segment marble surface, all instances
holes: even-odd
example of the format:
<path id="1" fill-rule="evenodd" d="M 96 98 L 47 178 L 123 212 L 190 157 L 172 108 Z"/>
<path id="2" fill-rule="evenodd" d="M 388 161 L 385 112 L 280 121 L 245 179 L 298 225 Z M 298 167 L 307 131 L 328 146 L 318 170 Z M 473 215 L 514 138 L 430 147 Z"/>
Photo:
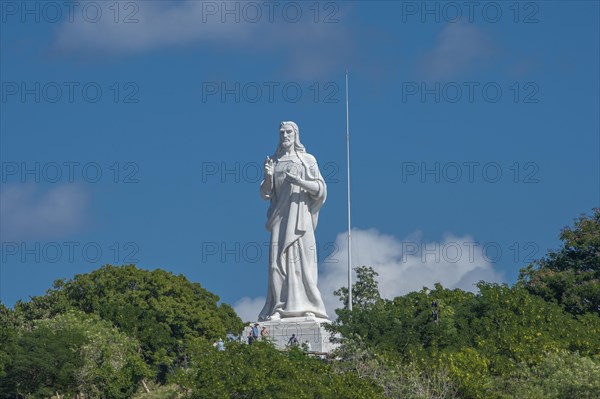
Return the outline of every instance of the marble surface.
<path id="1" fill-rule="evenodd" d="M 260 186 L 260 192 L 263 199 L 270 201 L 267 217 L 266 227 L 270 234 L 270 244 L 268 268 L 268 290 L 265 304 L 258 317 L 258 321 L 273 321 L 305 316 L 328 319 L 322 298 L 317 285 L 317 249 L 315 234 L 320 210 L 326 199 L 327 187 L 318 167 L 316 159 L 308 153 L 300 141 L 299 127 L 294 123 L 286 121 L 280 124 L 279 135 L 279 144 L 274 154 L 266 158 L 264 164 L 264 178 Z"/>
<path id="2" fill-rule="evenodd" d="M 339 344 L 331 342 L 331 334 L 325 329 L 324 324 L 330 321 L 312 317 L 292 317 L 279 320 L 258 322 L 260 331 L 263 327 L 267 327 L 269 334 L 268 339 L 272 342 L 280 349 L 285 349 L 293 333 L 296 336 L 300 345 L 309 342 L 310 352 L 319 353 L 329 353 Z M 247 337 L 253 323 L 244 330 L 244 337 Z"/>

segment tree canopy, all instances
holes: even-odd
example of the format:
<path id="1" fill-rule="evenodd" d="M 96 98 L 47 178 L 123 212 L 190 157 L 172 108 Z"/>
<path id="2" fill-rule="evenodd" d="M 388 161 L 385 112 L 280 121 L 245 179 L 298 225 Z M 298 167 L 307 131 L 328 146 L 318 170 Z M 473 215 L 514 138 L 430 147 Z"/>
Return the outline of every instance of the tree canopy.
<path id="1" fill-rule="evenodd" d="M 592 216 L 582 216 L 561 232 L 562 247 L 522 269 L 517 285 L 480 282 L 476 293 L 446 288 L 439 284 L 391 299 L 380 297 L 376 271 L 367 265 L 356 268 L 352 311 L 347 310 L 348 292 L 344 287 L 335 292 L 342 304 L 330 329 L 338 334 L 339 348 L 326 359 L 315 358 L 298 348 L 280 352 L 268 342 L 258 341 L 251 345 L 230 341 L 223 352 L 212 346 L 216 339 L 241 332 L 244 326 L 232 307 L 219 302 L 219 297 L 187 279 L 162 270 L 149 271 L 132 266 L 107 266 L 69 280 L 57 280 L 45 295 L 18 302 L 12 310 L 0 303 L 0 398 L 73 398 L 78 394 L 90 399 L 282 398 L 513 399 L 588 399 L 600 397 L 600 320 L 599 303 L 600 211 L 596 209 Z"/>
<path id="2" fill-rule="evenodd" d="M 229 332 L 240 332 L 243 327 L 242 321 L 228 304 L 219 304 L 219 297 L 203 288 L 197 283 L 192 283 L 182 275 L 177 276 L 160 269 L 149 271 L 131 265 L 119 267 L 107 265 L 88 274 L 77 275 L 70 281 L 58 280 L 45 296 L 33 298 L 30 302 L 18 302 L 15 306 L 17 313 L 21 314 L 24 322 L 46 317 L 52 317 L 69 309 L 76 309 L 87 314 L 94 314 L 111 323 L 121 331 L 137 339 L 140 343 L 142 352 L 146 361 L 153 366 L 162 368 L 169 367 L 183 356 L 184 340 L 199 337 L 211 340 L 223 337 Z"/>
<path id="3" fill-rule="evenodd" d="M 348 361 L 342 367 L 365 372 L 383 386 L 387 397 L 408 398 L 452 397 L 461 398 L 585 398 L 600 397 L 600 319 L 598 310 L 600 239 L 600 213 L 596 209 L 592 217 L 582 216 L 575 221 L 574 226 L 565 228 L 561 235 L 564 246 L 522 270 L 522 280 L 512 288 L 505 284 L 479 283 L 477 293 L 446 289 L 439 284 L 389 300 L 380 297 L 377 287 L 377 272 L 366 266 L 356 268 L 357 280 L 353 287 L 353 311 L 347 311 L 347 289 L 342 288 L 336 292 L 344 306 L 336 311 L 338 318 L 331 328 L 343 336 L 339 357 Z"/>
<path id="4" fill-rule="evenodd" d="M 562 248 L 550 252 L 544 257 L 521 270 L 519 283 L 532 293 L 550 301 L 560 304 L 571 314 L 580 315 L 590 311 L 600 315 L 600 208 L 595 208 L 591 216 L 583 215 L 576 219 L 573 227 L 566 226 L 559 235 L 563 243 Z"/>

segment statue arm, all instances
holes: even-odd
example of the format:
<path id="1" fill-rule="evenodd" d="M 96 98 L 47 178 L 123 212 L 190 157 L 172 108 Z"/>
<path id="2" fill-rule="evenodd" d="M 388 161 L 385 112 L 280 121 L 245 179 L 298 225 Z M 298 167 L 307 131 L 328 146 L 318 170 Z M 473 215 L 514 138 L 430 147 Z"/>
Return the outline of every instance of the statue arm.
<path id="1" fill-rule="evenodd" d="M 318 181 L 311 181 L 300 179 L 298 179 L 296 183 L 299 186 L 305 190 L 310 194 L 313 196 L 317 196 L 319 193 L 321 189 L 320 185 Z"/>
<path id="2" fill-rule="evenodd" d="M 264 180 L 262 182 L 260 188 L 261 196 L 264 200 L 268 200 L 272 198 L 273 188 L 273 183 L 272 176 L 266 176 Z"/>
<path id="3" fill-rule="evenodd" d="M 274 163 L 270 157 L 266 157 L 264 164 L 264 175 L 265 177 L 260 186 L 261 197 L 266 200 L 272 198 L 273 188 Z"/>
<path id="4" fill-rule="evenodd" d="M 300 175 L 296 175 L 286 172 L 286 179 L 291 183 L 300 187 L 309 193 L 313 198 L 320 197 L 325 194 L 325 183 L 318 168 L 315 158 L 311 155 L 305 154 L 306 159 L 303 163 L 307 169 L 305 174 L 308 179 L 303 179 Z"/>

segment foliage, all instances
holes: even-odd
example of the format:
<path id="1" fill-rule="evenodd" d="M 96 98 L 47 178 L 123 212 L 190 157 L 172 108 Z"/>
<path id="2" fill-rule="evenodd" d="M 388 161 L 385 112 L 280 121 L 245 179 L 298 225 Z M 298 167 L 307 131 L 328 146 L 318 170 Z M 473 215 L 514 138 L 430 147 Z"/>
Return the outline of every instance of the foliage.
<path id="1" fill-rule="evenodd" d="M 563 245 L 558 251 L 550 251 L 547 256 L 533 263 L 521 270 L 519 282 L 532 293 L 541 297 L 548 301 L 553 301 L 562 305 L 566 310 L 574 315 L 579 315 L 589 312 L 594 312 L 600 315 L 600 208 L 595 208 L 592 216 L 583 215 L 576 219 L 573 227 L 565 227 L 560 235 Z"/>
<path id="2" fill-rule="evenodd" d="M 511 286 L 479 282 L 477 294 L 456 290 L 448 290 L 437 284 L 433 290 L 426 289 L 389 300 L 379 300 L 367 306 L 356 306 L 351 313 L 344 309 L 337 310 L 338 318 L 331 328 L 343 336 L 341 354 L 345 366 L 365 372 L 382 386 L 387 397 L 420 397 L 413 392 L 406 392 L 409 386 L 420 386 L 418 392 L 427 392 L 424 397 L 451 397 L 454 388 L 461 398 L 503 398 L 498 381 L 522 381 L 523 369 L 531 371 L 544 366 L 555 353 L 576 353 L 586 362 L 600 356 L 600 318 L 593 312 L 574 318 L 556 303 L 548 302 L 519 286 Z M 408 382 L 405 370 L 408 364 L 413 371 L 412 382 Z M 365 278 L 372 279 L 374 273 L 361 273 Z M 438 318 L 433 317 L 434 302 L 437 306 Z M 437 390 L 426 390 L 426 386 L 438 386 Z M 441 396 L 439 386 L 448 390 Z M 585 389 L 586 383 L 582 382 L 578 389 Z M 368 280 L 367 285 L 377 284 Z"/>
<path id="3" fill-rule="evenodd" d="M 451 399 L 458 398 L 456 387 L 448 375 L 448 370 L 444 367 L 424 367 L 416 362 L 406 363 L 400 361 L 389 354 L 382 354 L 372 350 L 363 342 L 358 335 L 344 340 L 344 344 L 332 353 L 331 357 L 337 360 L 331 364 L 338 372 L 346 373 L 351 372 L 355 373 L 361 378 L 370 378 L 380 386 L 386 398 L 399 399 Z"/>
<path id="4" fill-rule="evenodd" d="M 153 383 L 149 383 L 144 387 L 140 387 L 139 391 L 131 399 L 178 399 L 183 395 L 182 389 L 178 384 L 172 384 L 160 385 Z"/>
<path id="5" fill-rule="evenodd" d="M 494 383 L 499 398 L 506 399 L 517 397 L 536 399 L 594 399 L 600 397 L 600 363 L 591 359 L 572 352 L 562 351 L 546 354 L 540 364 L 532 368 L 520 363 L 518 372 L 506 378 L 496 378 Z"/>
<path id="6" fill-rule="evenodd" d="M 341 346 L 326 359 L 313 358 L 298 348 L 283 352 L 260 340 L 252 345 L 228 343 L 225 351 L 218 351 L 210 344 L 228 332 L 239 333 L 244 327 L 231 305 L 219 304 L 219 298 L 195 283 L 161 270 L 147 271 L 131 266 L 106 266 L 91 273 L 76 276 L 71 280 L 57 280 L 46 294 L 8 308 L 0 303 L 0 398 L 27 398 L 70 397 L 81 394 L 88 398 L 186 399 L 201 398 L 289 398 L 504 399 L 514 398 L 541 399 L 600 398 L 600 210 L 596 209 L 592 217 L 582 216 L 562 232 L 563 247 L 522 270 L 519 282 L 514 286 L 479 282 L 477 294 L 438 285 L 391 299 L 380 298 L 375 270 L 365 265 L 355 269 L 357 278 L 353 287 L 352 311 L 347 310 L 348 292 L 344 287 L 336 291 L 343 305 L 329 329 L 340 337 Z"/>
<path id="7" fill-rule="evenodd" d="M 11 360 L 6 369 L 6 374 L 0 378 L 0 393 L 8 397 L 14 394 L 37 398 L 45 398 L 56 393 L 63 395 L 71 395 L 82 393 L 91 398 L 127 398 L 133 393 L 138 382 L 148 371 L 138 351 L 138 343 L 96 317 L 87 316 L 80 312 L 71 311 L 51 319 L 36 320 L 31 330 L 18 330 L 16 339 L 8 349 Z"/>
<path id="8" fill-rule="evenodd" d="M 0 302 L 0 378 L 6 375 L 6 369 L 10 363 L 10 356 L 9 349 L 13 346 L 16 339 L 16 329 L 13 321 L 14 315 L 14 311 L 13 311 Z"/>
<path id="9" fill-rule="evenodd" d="M 353 308 L 356 307 L 366 308 L 374 305 L 381 300 L 376 279 L 378 273 L 371 268 L 364 265 L 360 267 L 354 268 L 357 276 L 356 281 L 352 287 L 352 302 Z M 342 287 L 335 291 L 334 295 L 339 296 L 344 308 L 346 308 L 348 304 L 348 287 Z"/>
<path id="10" fill-rule="evenodd" d="M 205 399 L 230 398 L 298 398 L 382 398 L 379 388 L 366 378 L 360 378 L 353 372 L 339 373 L 322 360 L 313 358 L 297 348 L 284 352 L 278 351 L 267 342 L 256 341 L 253 345 L 240 344 L 236 342 L 228 343 L 225 351 L 217 351 L 212 346 L 199 342 L 192 351 L 190 367 L 179 371 L 172 381 L 188 388 L 188 397 Z"/>
<path id="11" fill-rule="evenodd" d="M 146 361 L 154 367 L 159 376 L 185 355 L 182 351 L 184 339 L 195 337 L 203 337 L 210 340 L 225 336 L 228 331 L 239 332 L 243 327 L 242 322 L 229 305 L 218 305 L 219 297 L 202 288 L 199 283 L 191 283 L 182 275 L 177 276 L 162 270 L 149 271 L 140 269 L 132 265 L 119 267 L 107 265 L 91 273 L 76 276 L 70 281 L 58 280 L 53 290 L 49 290 L 45 296 L 37 297 L 26 303 L 17 303 L 15 307 L 25 320 L 33 320 L 61 313 L 70 308 L 97 315 L 104 320 L 109 321 L 121 331 L 139 340 Z"/>

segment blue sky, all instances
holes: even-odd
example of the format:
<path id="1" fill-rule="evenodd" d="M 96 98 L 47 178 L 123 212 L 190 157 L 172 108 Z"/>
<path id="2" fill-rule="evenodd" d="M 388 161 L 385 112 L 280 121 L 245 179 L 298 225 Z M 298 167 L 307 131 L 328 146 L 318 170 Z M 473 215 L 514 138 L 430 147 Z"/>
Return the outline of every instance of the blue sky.
<path id="1" fill-rule="evenodd" d="M 328 199 L 320 214 L 317 236 L 320 263 L 320 286 L 329 311 L 336 306 L 331 291 L 345 283 L 346 245 L 346 209 L 344 68 L 350 70 L 350 115 L 352 176 L 353 258 L 357 264 L 371 264 L 380 274 L 381 292 L 388 298 L 440 282 L 446 286 L 471 289 L 478 280 L 515 283 L 519 268 L 559 245 L 559 229 L 600 204 L 599 146 L 599 7 L 597 2 L 383 2 L 133 2 L 1 2 L 1 248 L 0 299 L 7 304 L 43 293 L 54 280 L 88 272 L 106 264 L 134 263 L 146 269 L 160 268 L 183 274 L 217 294 L 248 320 L 261 309 L 266 291 L 267 233 L 264 226 L 268 204 L 259 197 L 261 163 L 277 146 L 279 121 L 297 121 L 302 141 L 316 157 L 328 184 Z"/>

